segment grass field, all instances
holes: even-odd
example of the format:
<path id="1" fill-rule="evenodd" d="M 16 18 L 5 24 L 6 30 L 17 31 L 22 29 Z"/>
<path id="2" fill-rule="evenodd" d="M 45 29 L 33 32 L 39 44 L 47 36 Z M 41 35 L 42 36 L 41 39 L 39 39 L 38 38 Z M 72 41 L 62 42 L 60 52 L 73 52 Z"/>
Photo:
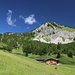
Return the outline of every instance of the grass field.
<path id="1" fill-rule="evenodd" d="M 55 67 L 57 66 L 47 65 L 45 63 L 41 63 L 29 58 L 27 58 L 23 56 L 12 54 L 11 54 L 7 52 L 3 52 L 1 49 L 0 52 L 0 75 L 75 75 L 75 64 L 71 65 L 72 64 L 60 64 L 57 69 L 56 71 Z"/>

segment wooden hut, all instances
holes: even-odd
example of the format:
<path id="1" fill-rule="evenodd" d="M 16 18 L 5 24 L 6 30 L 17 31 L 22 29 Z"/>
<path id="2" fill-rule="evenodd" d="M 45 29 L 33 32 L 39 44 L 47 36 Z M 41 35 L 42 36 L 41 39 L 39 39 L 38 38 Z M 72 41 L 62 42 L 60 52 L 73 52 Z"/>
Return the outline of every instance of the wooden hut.
<path id="1" fill-rule="evenodd" d="M 53 58 L 49 58 L 45 60 L 45 63 L 48 64 L 57 65 L 58 63 L 58 59 Z"/>
<path id="2" fill-rule="evenodd" d="M 44 58 L 36 58 L 37 61 L 45 63 L 44 62 Z"/>

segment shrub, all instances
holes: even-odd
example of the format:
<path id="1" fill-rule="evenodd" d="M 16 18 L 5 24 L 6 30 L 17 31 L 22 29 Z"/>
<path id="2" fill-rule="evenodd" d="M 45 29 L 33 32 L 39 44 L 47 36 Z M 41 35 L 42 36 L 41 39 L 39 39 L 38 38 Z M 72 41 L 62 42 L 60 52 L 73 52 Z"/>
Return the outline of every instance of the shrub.
<path id="1" fill-rule="evenodd" d="M 73 53 L 70 49 L 67 54 L 69 56 L 67 57 L 73 58 Z"/>

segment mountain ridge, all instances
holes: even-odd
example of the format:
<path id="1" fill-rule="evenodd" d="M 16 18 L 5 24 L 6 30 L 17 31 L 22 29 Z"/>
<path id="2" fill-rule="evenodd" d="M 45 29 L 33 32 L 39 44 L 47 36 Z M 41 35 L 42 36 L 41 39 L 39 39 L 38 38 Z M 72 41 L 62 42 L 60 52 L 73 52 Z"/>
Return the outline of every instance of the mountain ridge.
<path id="1" fill-rule="evenodd" d="M 14 33 L 12 32 L 0 33 L 0 38 L 1 42 L 4 38 L 6 38 L 10 37 L 10 34 L 13 38 L 14 40 L 15 38 L 16 37 L 22 39 L 26 39 L 30 38 L 32 40 L 38 41 L 46 43 L 50 43 L 48 44 L 52 43 L 57 44 L 59 43 L 64 44 L 70 43 L 75 41 L 74 38 L 75 40 L 75 28 L 71 27 L 56 23 L 57 22 L 47 22 L 45 23 L 33 30 L 29 32 L 23 32 L 19 33 L 21 32 L 16 32 Z M 7 40 L 9 40 L 8 38 Z"/>
<path id="2" fill-rule="evenodd" d="M 75 37 L 75 28 L 70 27 L 58 24 L 59 23 L 53 22 L 45 22 L 47 23 L 43 24 L 34 30 L 32 32 L 36 34 L 35 38 L 32 40 L 40 41 L 46 43 L 53 43 L 58 44 L 59 41 L 61 43 L 64 44 L 73 42 L 73 40 Z"/>

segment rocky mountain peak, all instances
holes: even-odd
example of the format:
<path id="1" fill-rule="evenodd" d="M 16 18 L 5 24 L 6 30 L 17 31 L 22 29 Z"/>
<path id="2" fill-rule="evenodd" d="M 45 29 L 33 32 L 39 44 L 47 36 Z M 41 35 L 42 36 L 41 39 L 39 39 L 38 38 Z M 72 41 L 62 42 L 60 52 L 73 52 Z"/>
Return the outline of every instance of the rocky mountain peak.
<path id="1" fill-rule="evenodd" d="M 63 44 L 73 42 L 73 40 L 75 37 L 75 29 L 73 28 L 62 25 L 59 24 L 55 22 L 48 22 L 44 24 L 43 24 L 39 27 L 32 31 L 33 32 L 35 33 L 35 38 L 32 40 L 35 40 L 46 43 L 53 43 L 58 44 L 58 42 L 62 43 Z"/>

